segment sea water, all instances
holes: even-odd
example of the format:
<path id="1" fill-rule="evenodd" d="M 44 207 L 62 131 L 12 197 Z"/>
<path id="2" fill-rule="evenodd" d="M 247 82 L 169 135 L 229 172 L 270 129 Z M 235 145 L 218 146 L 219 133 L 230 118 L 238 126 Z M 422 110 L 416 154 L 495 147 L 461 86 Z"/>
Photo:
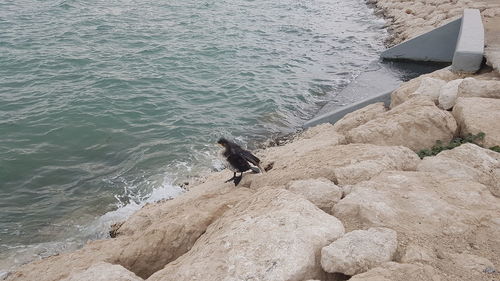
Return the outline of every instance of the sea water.
<path id="1" fill-rule="evenodd" d="M 143 0 L 2 0 L 0 4 L 0 271 L 42 257 L 79 247 L 87 240 L 107 237 L 110 224 L 124 219 L 147 202 L 174 197 L 183 191 L 177 184 L 187 178 L 222 168 L 215 143 L 220 136 L 233 139 L 245 146 L 260 142 L 274 134 L 291 132 L 312 116 L 325 102 L 334 100 L 339 91 L 378 57 L 385 34 L 383 23 L 362 0 Z"/>

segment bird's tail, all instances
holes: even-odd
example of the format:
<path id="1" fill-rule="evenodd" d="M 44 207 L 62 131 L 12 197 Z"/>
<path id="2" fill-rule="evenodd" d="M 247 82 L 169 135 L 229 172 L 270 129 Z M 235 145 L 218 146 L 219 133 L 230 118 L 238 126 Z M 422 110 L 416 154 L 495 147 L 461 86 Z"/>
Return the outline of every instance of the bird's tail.
<path id="1" fill-rule="evenodd" d="M 253 173 L 263 173 L 266 171 L 259 165 L 256 166 L 258 167 L 250 167 L 250 169 L 251 169 Z"/>
<path id="2" fill-rule="evenodd" d="M 266 173 L 265 169 L 261 167 L 263 166 L 260 165 L 260 163 L 257 165 L 261 172 L 262 173 Z"/>

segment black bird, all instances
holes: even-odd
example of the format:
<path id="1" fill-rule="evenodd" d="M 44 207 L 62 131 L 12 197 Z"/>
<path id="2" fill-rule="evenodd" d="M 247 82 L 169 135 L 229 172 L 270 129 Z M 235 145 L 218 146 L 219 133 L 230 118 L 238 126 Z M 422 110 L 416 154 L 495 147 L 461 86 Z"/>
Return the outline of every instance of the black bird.
<path id="1" fill-rule="evenodd" d="M 260 159 L 255 156 L 249 151 L 245 150 L 235 143 L 231 142 L 224 138 L 220 138 L 217 143 L 225 148 L 222 154 L 228 162 L 228 168 L 234 172 L 234 176 L 225 182 L 233 181 L 237 187 L 242 178 L 243 172 L 250 170 L 256 173 L 265 171 L 260 166 Z M 260 168 L 253 167 L 248 163 L 250 163 Z M 240 174 L 237 178 L 236 174 L 238 171 Z"/>

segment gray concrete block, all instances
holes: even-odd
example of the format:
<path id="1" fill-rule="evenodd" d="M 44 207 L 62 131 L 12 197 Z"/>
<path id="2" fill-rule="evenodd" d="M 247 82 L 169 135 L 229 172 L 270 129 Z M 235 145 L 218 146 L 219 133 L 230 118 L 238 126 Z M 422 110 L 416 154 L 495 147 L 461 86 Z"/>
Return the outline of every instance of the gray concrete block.
<path id="1" fill-rule="evenodd" d="M 475 9 L 465 9 L 458 39 L 456 46 L 452 64 L 452 70 L 458 72 L 467 72 L 472 73 L 477 71 L 480 67 L 483 59 L 484 49 L 484 28 L 479 10 Z"/>
<path id="2" fill-rule="evenodd" d="M 458 19 L 447 24 L 421 35 L 397 45 L 385 51 L 381 54 L 381 58 L 388 59 L 422 61 L 447 62 L 452 62 L 458 39 L 461 23 L 461 19 Z"/>
<path id="3" fill-rule="evenodd" d="M 339 108 L 333 111 L 316 117 L 310 120 L 303 125 L 304 129 L 328 122 L 333 124 L 342 118 L 347 114 L 354 111 L 362 108 L 371 104 L 378 102 L 384 102 L 387 107 L 390 103 L 391 94 L 393 90 L 391 90 L 374 96 L 358 102 L 348 105 Z"/>

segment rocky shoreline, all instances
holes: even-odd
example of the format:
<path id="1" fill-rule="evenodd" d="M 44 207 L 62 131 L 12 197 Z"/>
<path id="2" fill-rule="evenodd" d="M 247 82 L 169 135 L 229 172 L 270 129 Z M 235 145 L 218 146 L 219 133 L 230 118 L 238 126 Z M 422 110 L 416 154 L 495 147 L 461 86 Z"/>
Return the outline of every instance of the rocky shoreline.
<path id="1" fill-rule="evenodd" d="M 353 280 L 357 281 L 400 280 L 500 280 L 500 153 L 488 149 L 500 144 L 500 73 L 485 67 L 480 74 L 471 75 L 459 74 L 444 69 L 410 80 L 393 92 L 391 105 L 386 109 L 382 103 L 376 103 L 351 113 L 333 125 L 325 124 L 314 127 L 300 134 L 291 142 L 259 151 L 258 155 L 270 169 L 266 174 L 246 174 L 238 187 L 223 181 L 233 174 L 226 170 L 210 174 L 204 181 L 175 199 L 146 205 L 113 231 L 115 238 L 90 242 L 80 250 L 47 258 L 24 265 L 8 276 L 6 280 L 108 280 L 115 281 L 164 280 Z M 391 22 L 394 31 L 393 42 L 398 42 L 453 19 L 465 8 L 480 8 L 483 14 L 498 16 L 496 8 L 485 2 L 465 0 L 425 1 L 380 0 L 373 2 Z M 416 152 L 431 148 L 438 140 L 448 144 L 453 138 L 482 133 L 486 136 L 476 144 L 469 143 L 420 159 Z"/>

